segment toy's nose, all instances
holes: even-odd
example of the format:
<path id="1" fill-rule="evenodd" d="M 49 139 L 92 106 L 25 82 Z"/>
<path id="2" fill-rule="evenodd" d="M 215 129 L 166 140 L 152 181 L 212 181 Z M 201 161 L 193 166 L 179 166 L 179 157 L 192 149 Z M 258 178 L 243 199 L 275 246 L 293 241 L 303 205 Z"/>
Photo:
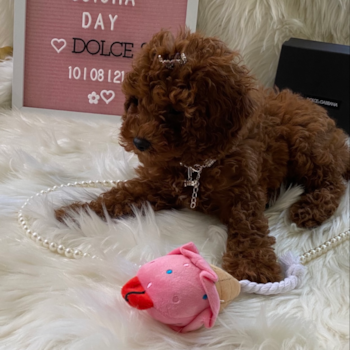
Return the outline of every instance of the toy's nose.
<path id="1" fill-rule="evenodd" d="M 141 152 L 148 150 L 151 145 L 149 141 L 145 139 L 138 138 L 134 138 L 133 141 L 134 144 L 138 150 L 143 151 Z"/>
<path id="2" fill-rule="evenodd" d="M 123 287 L 121 292 L 124 299 L 128 302 L 130 306 L 134 307 L 140 310 L 144 310 L 153 307 L 153 303 L 151 299 L 142 286 L 138 278 L 134 277 L 126 283 Z"/>

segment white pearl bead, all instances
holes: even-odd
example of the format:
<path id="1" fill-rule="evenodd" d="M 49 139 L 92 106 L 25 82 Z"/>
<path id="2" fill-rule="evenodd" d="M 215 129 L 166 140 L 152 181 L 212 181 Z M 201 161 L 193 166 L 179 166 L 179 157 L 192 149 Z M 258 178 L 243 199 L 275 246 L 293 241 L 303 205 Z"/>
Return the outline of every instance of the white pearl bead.
<path id="1" fill-rule="evenodd" d="M 60 244 L 59 246 L 58 244 L 57 251 L 59 254 L 64 254 L 66 249 L 64 245 Z"/>
<path id="2" fill-rule="evenodd" d="M 61 189 L 62 188 L 66 186 L 63 184 L 60 185 Z"/>
<path id="3" fill-rule="evenodd" d="M 332 245 L 333 243 L 333 246 L 336 242 L 336 239 L 334 238 L 333 237 L 330 241 Z"/>
<path id="4" fill-rule="evenodd" d="M 342 237 L 341 236 L 337 236 L 336 239 L 337 243 L 340 243 L 342 241 Z"/>
<path id="5" fill-rule="evenodd" d="M 324 244 L 323 243 L 320 247 L 322 251 L 326 251 L 327 250 L 327 246 Z"/>
<path id="6" fill-rule="evenodd" d="M 304 254 L 305 259 L 308 261 L 311 259 L 311 254 L 308 252 Z"/>
<path id="7" fill-rule="evenodd" d="M 57 188 L 57 186 L 53 186 L 52 189 L 53 190 L 55 191 Z"/>
<path id="8" fill-rule="evenodd" d="M 88 253 L 84 253 L 83 256 L 85 258 L 92 256 Z"/>
<path id="9" fill-rule="evenodd" d="M 31 238 L 34 240 L 36 240 L 38 236 L 38 234 L 39 233 L 35 232 L 33 233 Z"/>
<path id="10" fill-rule="evenodd" d="M 75 251 L 74 249 L 73 257 L 76 259 L 80 259 L 83 255 L 81 250 L 77 249 Z"/>
<path id="11" fill-rule="evenodd" d="M 303 256 L 301 256 L 300 259 L 300 263 L 302 264 L 306 262 L 306 258 Z"/>
<path id="12" fill-rule="evenodd" d="M 312 249 L 308 252 L 310 252 L 311 256 L 315 256 L 316 254 L 316 250 L 314 249 Z"/>
<path id="13" fill-rule="evenodd" d="M 43 241 L 43 245 L 45 248 L 49 248 L 50 244 L 50 241 L 46 239 Z"/>
<path id="14" fill-rule="evenodd" d="M 46 191 L 42 190 L 41 189 L 40 194 L 45 194 L 45 192 Z"/>
<path id="15" fill-rule="evenodd" d="M 71 258 L 73 254 L 73 250 L 70 248 L 66 248 L 65 252 L 65 256 L 69 258 Z"/>
<path id="16" fill-rule="evenodd" d="M 36 240 L 37 244 L 42 245 L 43 241 L 42 237 L 41 236 L 37 236 Z"/>
<path id="17" fill-rule="evenodd" d="M 27 229 L 26 232 L 26 236 L 30 238 L 31 238 L 32 234 L 32 231 L 29 229 Z"/>
<path id="18" fill-rule="evenodd" d="M 316 256 L 317 256 L 321 255 L 322 251 L 323 250 L 319 247 L 318 246 L 315 250 L 316 252 Z"/>
<path id="19" fill-rule="evenodd" d="M 330 241 L 327 241 L 325 244 L 325 246 L 328 248 L 326 249 L 330 249 L 332 245 Z"/>
<path id="20" fill-rule="evenodd" d="M 94 255 L 90 258 L 95 259 L 98 257 L 95 255 Z"/>
<path id="21" fill-rule="evenodd" d="M 55 252 L 57 249 L 57 243 L 53 242 L 51 242 L 49 246 L 49 249 L 53 252 Z"/>
<path id="22" fill-rule="evenodd" d="M 29 229 L 25 222 L 23 222 L 22 225 L 24 230 L 28 230 Z"/>

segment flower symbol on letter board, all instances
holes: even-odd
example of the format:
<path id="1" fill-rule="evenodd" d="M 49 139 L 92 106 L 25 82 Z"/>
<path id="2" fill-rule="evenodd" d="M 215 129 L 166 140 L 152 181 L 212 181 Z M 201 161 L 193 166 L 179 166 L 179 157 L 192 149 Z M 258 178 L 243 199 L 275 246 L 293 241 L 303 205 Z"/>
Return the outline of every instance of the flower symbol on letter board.
<path id="1" fill-rule="evenodd" d="M 91 104 L 98 104 L 98 99 L 99 101 L 100 97 L 94 90 L 92 93 L 88 95 L 90 105 Z"/>

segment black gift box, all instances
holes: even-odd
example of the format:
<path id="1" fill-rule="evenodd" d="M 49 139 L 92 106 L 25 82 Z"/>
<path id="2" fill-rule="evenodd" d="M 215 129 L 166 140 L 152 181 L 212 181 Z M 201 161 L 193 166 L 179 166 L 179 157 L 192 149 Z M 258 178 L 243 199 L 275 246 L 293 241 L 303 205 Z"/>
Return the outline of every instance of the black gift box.
<path id="1" fill-rule="evenodd" d="M 349 87 L 350 83 L 349 69 L 350 61 L 350 46 L 326 43 L 292 38 L 283 44 L 281 52 L 275 81 L 275 85 L 280 89 L 288 88 L 295 92 L 300 93 L 301 95 L 326 108 L 329 114 L 336 122 L 338 127 L 343 128 L 349 135 L 349 101 L 350 91 Z"/>

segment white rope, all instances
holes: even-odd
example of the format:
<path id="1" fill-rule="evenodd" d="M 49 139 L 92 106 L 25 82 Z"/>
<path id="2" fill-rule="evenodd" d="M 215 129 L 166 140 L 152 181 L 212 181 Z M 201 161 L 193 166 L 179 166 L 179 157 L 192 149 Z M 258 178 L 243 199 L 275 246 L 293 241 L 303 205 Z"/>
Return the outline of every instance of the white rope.
<path id="1" fill-rule="evenodd" d="M 350 229 L 345 232 L 341 233 L 325 242 L 318 247 L 310 250 L 299 257 L 294 256 L 292 253 L 288 253 L 280 258 L 280 263 L 285 275 L 284 280 L 272 283 L 270 282 L 265 284 L 261 283 L 252 282 L 248 280 L 241 280 L 240 283 L 242 292 L 259 294 L 264 295 L 279 294 L 288 292 L 298 287 L 305 273 L 305 269 L 304 264 L 334 248 L 336 246 L 350 238 Z"/>
<path id="2" fill-rule="evenodd" d="M 299 286 L 302 278 L 305 272 L 305 267 L 299 262 L 299 258 L 294 256 L 292 253 L 289 253 L 280 258 L 280 263 L 283 270 L 285 270 L 285 279 L 279 282 L 260 283 L 252 282 L 248 280 L 242 280 L 239 282 L 241 286 L 241 291 L 247 293 L 252 293 L 264 295 L 279 294 L 288 292 L 294 289 Z"/>

